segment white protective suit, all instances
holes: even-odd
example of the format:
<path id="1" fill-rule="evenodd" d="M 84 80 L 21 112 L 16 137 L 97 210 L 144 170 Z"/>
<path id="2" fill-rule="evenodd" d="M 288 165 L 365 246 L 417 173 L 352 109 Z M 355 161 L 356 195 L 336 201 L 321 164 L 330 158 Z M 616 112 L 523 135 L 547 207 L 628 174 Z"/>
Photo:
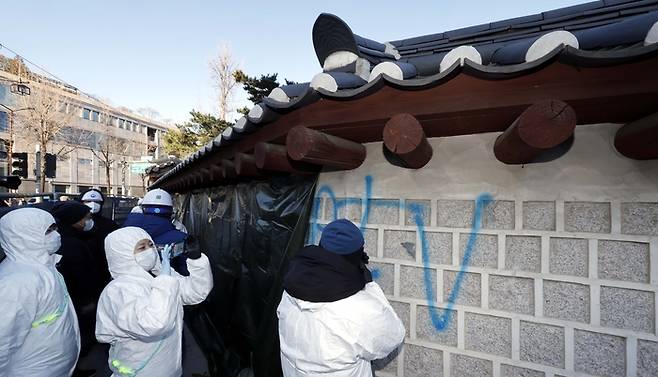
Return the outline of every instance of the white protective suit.
<path id="1" fill-rule="evenodd" d="M 277 310 L 279 321 L 279 331 L 282 369 L 285 377 L 309 377 L 313 376 L 352 377 L 372 377 L 371 361 L 386 357 L 404 341 L 405 329 L 377 283 L 369 282 L 364 289 L 349 297 L 334 302 L 320 303 L 310 302 L 294 298 L 284 291 L 283 296 Z"/>
<path id="2" fill-rule="evenodd" d="M 96 336 L 99 342 L 111 344 L 109 363 L 114 377 L 130 377 L 135 376 L 152 377 L 177 377 L 182 375 L 182 351 L 183 305 L 197 304 L 205 300 L 213 286 L 213 279 L 208 259 L 204 254 L 197 260 L 188 259 L 187 264 L 190 276 L 184 277 L 171 270 L 172 276 L 162 275 L 154 277 L 137 264 L 134 254 L 134 248 L 139 240 L 152 238 L 144 230 L 134 227 L 126 227 L 110 233 L 105 240 L 105 248 L 109 269 L 113 279 L 102 292 L 98 306 L 96 326 Z M 159 267 L 153 271 L 157 276 Z"/>
<path id="3" fill-rule="evenodd" d="M 0 219 L 0 244 L 7 257 L 0 264 L 0 377 L 59 377 L 70 376 L 76 364 L 80 349 L 80 339 L 77 318 L 63 278 L 54 266 L 61 256 L 48 254 L 45 231 L 56 221 L 48 212 L 34 208 L 12 210 Z"/>

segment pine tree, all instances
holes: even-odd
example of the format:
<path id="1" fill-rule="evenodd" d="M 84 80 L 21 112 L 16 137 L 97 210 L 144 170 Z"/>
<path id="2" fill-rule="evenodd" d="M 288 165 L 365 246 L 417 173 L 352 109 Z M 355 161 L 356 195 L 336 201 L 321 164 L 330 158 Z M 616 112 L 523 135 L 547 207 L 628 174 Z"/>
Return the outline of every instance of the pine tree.
<path id="1" fill-rule="evenodd" d="M 194 110 L 190 112 L 191 119 L 185 123 L 176 125 L 177 128 L 167 132 L 164 137 L 164 147 L 166 152 L 171 155 L 181 158 L 189 154 L 194 152 L 224 131 L 228 127 L 232 124 L 210 114 L 202 113 Z"/>
<path id="2" fill-rule="evenodd" d="M 236 82 L 241 83 L 244 89 L 249 95 L 248 100 L 255 104 L 261 102 L 263 98 L 267 97 L 273 89 L 279 87 L 279 83 L 277 81 L 277 73 L 262 75 L 259 77 L 253 77 L 246 75 L 243 71 L 239 70 L 234 73 L 234 75 Z"/>

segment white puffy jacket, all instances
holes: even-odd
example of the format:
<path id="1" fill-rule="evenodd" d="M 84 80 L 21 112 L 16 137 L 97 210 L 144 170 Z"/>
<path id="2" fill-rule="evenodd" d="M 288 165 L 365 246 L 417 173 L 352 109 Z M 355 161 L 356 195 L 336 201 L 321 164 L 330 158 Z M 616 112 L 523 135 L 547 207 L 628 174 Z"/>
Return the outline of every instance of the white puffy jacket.
<path id="1" fill-rule="evenodd" d="M 279 331 L 282 369 L 285 377 L 312 377 L 316 376 L 349 377 L 372 377 L 371 361 L 386 357 L 403 342 L 405 334 L 404 326 L 390 305 L 380 287 L 374 282 L 369 282 L 364 289 L 349 297 L 334 302 L 316 303 L 296 299 L 284 291 L 283 296 L 277 310 L 279 321 Z"/>
<path id="2" fill-rule="evenodd" d="M 113 280 L 102 292 L 97 310 L 96 335 L 98 341 L 111 344 L 109 363 L 114 377 L 177 377 L 182 375 L 182 351 L 183 305 L 190 305 L 200 303 L 207 297 L 213 286 L 213 279 L 208 259 L 204 254 L 197 260 L 188 259 L 187 264 L 190 276 L 184 277 L 171 270 L 172 276 L 162 275 L 153 277 L 136 263 L 133 252 L 138 241 L 151 238 L 144 230 L 134 227 L 126 227 L 110 233 L 104 242 L 108 264 Z"/>
<path id="3" fill-rule="evenodd" d="M 55 268 L 55 264 L 61 257 L 57 255 L 50 255 L 46 250 L 46 230 L 56 221 L 48 212 L 34 208 L 25 208 L 11 211 L 0 220 L 0 244 L 7 257 L 0 264 L 0 377 L 61 377 L 70 376 L 76 364 L 80 348 L 80 339 L 77 318 L 63 278 Z"/>

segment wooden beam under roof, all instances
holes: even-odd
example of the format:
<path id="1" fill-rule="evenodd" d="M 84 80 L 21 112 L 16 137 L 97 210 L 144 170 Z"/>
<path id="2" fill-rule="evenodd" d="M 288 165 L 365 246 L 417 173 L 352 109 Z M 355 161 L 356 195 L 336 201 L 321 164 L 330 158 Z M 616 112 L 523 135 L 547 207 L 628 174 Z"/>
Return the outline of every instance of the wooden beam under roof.
<path id="1" fill-rule="evenodd" d="M 407 168 L 418 169 L 426 165 L 433 155 L 433 151 L 426 137 L 421 124 L 417 119 L 410 114 L 406 113 L 402 113 L 394 116 L 384 125 L 383 136 L 384 146 L 388 152 L 396 157 L 388 160 L 395 165 Z"/>
<path id="2" fill-rule="evenodd" d="M 349 170 L 354 169 L 361 165 L 366 157 L 366 149 L 362 144 L 343 139 L 301 126 L 299 126 L 290 130 L 287 135 L 286 144 L 287 153 L 293 160 L 310 163 L 338 170 Z"/>
<path id="3" fill-rule="evenodd" d="M 499 161 L 509 164 L 523 164 L 530 163 L 542 153 L 561 144 L 571 137 L 575 129 L 577 120 L 575 111 L 567 104 L 558 100 L 548 100 L 535 103 L 527 109 L 509 126 L 507 130 L 496 139 L 494 146 L 494 154 Z"/>
<path id="4" fill-rule="evenodd" d="M 358 143 L 381 141 L 383 128 L 387 120 L 396 114 L 406 112 L 418 119 L 428 137 L 437 137 L 505 131 L 531 104 L 557 98 L 571 106 L 578 115 L 578 124 L 615 123 L 628 123 L 654 113 L 658 110 L 658 56 L 654 55 L 637 61 L 606 67 L 578 67 L 556 60 L 527 74 L 506 79 L 494 80 L 463 74 L 437 85 L 411 90 L 385 85 L 371 94 L 341 99 L 326 98 L 285 114 L 257 131 L 219 149 L 210 156 L 205 156 L 186 167 L 183 171 L 196 168 L 212 160 L 232 158 L 238 153 L 249 153 L 260 143 L 284 143 L 289 130 L 300 125 Z"/>
<path id="5" fill-rule="evenodd" d="M 629 158 L 640 160 L 658 159 L 658 112 L 646 117 L 622 126 L 617 132 L 615 136 L 614 143 L 615 148 L 623 155 Z"/>
<path id="6" fill-rule="evenodd" d="M 261 173 L 256 165 L 255 159 L 253 155 L 243 153 L 239 153 L 235 158 L 235 166 L 236 172 L 238 176 L 245 177 L 257 177 L 261 176 Z"/>
<path id="7" fill-rule="evenodd" d="M 321 167 L 320 166 L 292 160 L 288 155 L 285 145 L 281 145 L 266 143 L 260 143 L 256 145 L 254 154 L 256 166 L 260 169 L 267 171 L 283 173 L 289 173 L 303 175 L 315 174 L 320 171 Z"/>

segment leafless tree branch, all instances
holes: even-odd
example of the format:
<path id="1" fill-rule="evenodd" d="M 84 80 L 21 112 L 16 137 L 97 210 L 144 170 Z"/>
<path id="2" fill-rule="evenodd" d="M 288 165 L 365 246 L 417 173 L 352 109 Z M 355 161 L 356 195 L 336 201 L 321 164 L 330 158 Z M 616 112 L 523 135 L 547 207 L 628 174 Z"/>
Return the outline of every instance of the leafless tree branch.
<path id="1" fill-rule="evenodd" d="M 70 123 L 75 114 L 62 111 L 62 105 L 65 101 L 64 97 L 54 89 L 43 85 L 32 87 L 31 95 L 21 97 L 20 102 L 21 107 L 30 109 L 30 110 L 17 113 L 17 118 L 22 127 L 20 129 L 26 140 L 38 143 L 41 153 L 45 155 L 48 147 L 65 126 Z M 45 158 L 41 158 L 39 167 L 41 192 L 45 191 Z"/>
<path id="2" fill-rule="evenodd" d="M 212 83 L 218 95 L 218 104 L 219 118 L 226 121 L 230 110 L 230 99 L 237 84 L 233 74 L 238 68 L 238 64 L 233 61 L 232 53 L 228 45 L 225 44 L 221 46 L 217 56 L 210 60 L 209 65 L 212 79 Z"/>

